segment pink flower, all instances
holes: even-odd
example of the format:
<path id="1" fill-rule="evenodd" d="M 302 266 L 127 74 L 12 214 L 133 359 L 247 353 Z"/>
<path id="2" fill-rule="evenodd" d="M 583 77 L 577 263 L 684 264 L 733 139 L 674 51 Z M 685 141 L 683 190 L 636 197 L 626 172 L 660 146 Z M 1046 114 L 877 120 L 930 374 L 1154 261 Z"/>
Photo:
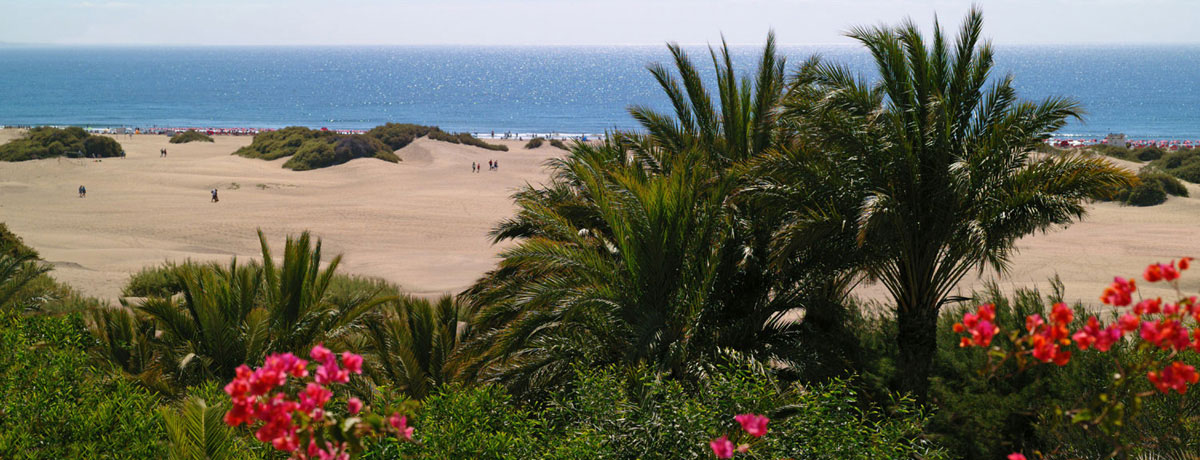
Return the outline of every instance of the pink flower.
<path id="1" fill-rule="evenodd" d="M 320 344 L 318 344 L 311 349 L 310 356 L 313 360 L 321 362 L 325 362 L 333 356 L 331 351 Z"/>
<path id="2" fill-rule="evenodd" d="M 1005 457 L 1009 460 L 1027 460 L 1025 456 L 1023 454 L 1019 453 L 1013 453 Z"/>
<path id="3" fill-rule="evenodd" d="M 350 415 L 357 415 L 361 409 L 363 405 L 362 401 L 355 397 L 348 398 L 347 405 L 348 411 Z"/>
<path id="4" fill-rule="evenodd" d="M 343 364 L 349 372 L 356 374 L 362 374 L 362 366 L 363 360 L 362 356 L 347 351 L 342 354 Z"/>
<path id="5" fill-rule="evenodd" d="M 734 444 L 725 436 L 711 441 L 710 446 L 717 458 L 722 459 L 727 459 L 732 458 L 734 451 Z"/>
<path id="6" fill-rule="evenodd" d="M 751 435 L 756 437 L 760 437 L 766 434 L 767 428 L 768 418 L 760 415 L 747 413 L 735 416 L 735 420 L 739 423 L 746 432 Z"/>
<path id="7" fill-rule="evenodd" d="M 411 440 L 413 435 L 414 429 L 407 426 L 407 417 L 403 416 L 398 413 L 394 413 L 389 418 L 389 422 L 399 433 L 402 438 L 406 440 Z"/>

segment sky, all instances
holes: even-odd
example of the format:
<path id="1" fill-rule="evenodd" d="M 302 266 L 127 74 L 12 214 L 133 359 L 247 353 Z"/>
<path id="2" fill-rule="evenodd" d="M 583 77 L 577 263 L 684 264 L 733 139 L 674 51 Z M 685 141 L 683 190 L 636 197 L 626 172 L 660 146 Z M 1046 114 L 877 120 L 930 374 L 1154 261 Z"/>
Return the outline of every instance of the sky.
<path id="1" fill-rule="evenodd" d="M 655 45 L 670 41 L 686 44 L 715 43 L 723 36 L 732 44 L 759 44 L 773 28 L 781 44 L 822 44 L 849 43 L 842 34 L 853 25 L 895 24 L 907 16 L 927 28 L 936 14 L 944 25 L 956 26 L 972 2 L 951 0 L 600 0 L 337 0 L 0 0 L 0 43 L 86 45 Z M 1200 37 L 1195 31 L 1200 18 L 1200 0 L 978 0 L 985 14 L 985 33 L 998 44 L 1197 44 Z"/>

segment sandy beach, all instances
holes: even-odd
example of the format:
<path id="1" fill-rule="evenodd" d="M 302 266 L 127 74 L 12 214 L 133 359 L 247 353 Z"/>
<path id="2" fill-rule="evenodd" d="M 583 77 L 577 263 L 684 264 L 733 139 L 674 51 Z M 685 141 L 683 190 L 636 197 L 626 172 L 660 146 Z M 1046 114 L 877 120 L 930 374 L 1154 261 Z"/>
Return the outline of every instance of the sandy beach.
<path id="1" fill-rule="evenodd" d="M 308 229 L 323 239 L 327 255 L 344 254 L 343 272 L 385 278 L 420 296 L 460 291 L 493 266 L 503 245 L 492 245 L 485 234 L 497 222 L 513 213 L 510 194 L 525 182 L 538 183 L 547 178 L 542 162 L 562 151 L 548 146 L 526 151 L 521 141 L 504 141 L 511 151 L 500 152 L 422 139 L 397 152 L 405 160 L 397 165 L 369 158 L 315 171 L 297 172 L 281 168 L 282 160 L 268 162 L 229 155 L 252 140 L 249 136 L 217 136 L 215 143 L 168 144 L 166 135 L 115 136 L 128 153 L 128 158 L 93 161 L 60 159 L 0 164 L 0 219 L 55 266 L 54 276 L 87 294 L 115 300 L 131 272 L 168 260 L 228 260 L 231 255 L 250 259 L 260 254 L 254 230 L 262 228 L 273 246 L 281 246 L 284 236 Z M 1020 240 L 1010 275 L 1000 281 L 1003 288 L 1030 286 L 1047 287 L 1055 273 L 1065 282 L 1067 298 L 1093 302 L 1113 275 L 1137 275 L 1145 264 L 1198 253 L 1194 219 L 1200 215 L 1200 198 L 1172 198 L 1163 205 L 1147 208 L 1126 207 L 1111 203 L 1095 203 L 1083 223 Z M 471 161 L 486 163 L 490 158 L 502 165 L 498 171 L 469 172 Z M 878 299 L 885 293 L 879 286 L 861 286 L 855 294 Z M 995 274 L 988 272 L 959 286 L 966 293 Z M 1193 276 L 1183 287 L 1200 291 L 1200 276 Z M 11 129 L 0 131 L 0 142 L 6 142 L 20 132 Z M 209 189 L 218 188 L 221 202 L 210 203 Z M 80 184 L 87 186 L 87 199 L 75 196 Z M 1188 186 L 1193 197 L 1200 196 L 1200 187 Z M 167 158 L 158 157 L 161 147 L 169 149 Z"/>

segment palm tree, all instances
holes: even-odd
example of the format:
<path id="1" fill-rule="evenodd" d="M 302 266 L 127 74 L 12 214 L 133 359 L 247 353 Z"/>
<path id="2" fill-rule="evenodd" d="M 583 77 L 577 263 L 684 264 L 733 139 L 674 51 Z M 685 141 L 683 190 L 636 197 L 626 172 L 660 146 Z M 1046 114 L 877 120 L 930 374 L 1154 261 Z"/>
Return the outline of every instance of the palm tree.
<path id="1" fill-rule="evenodd" d="M 28 252 L 24 253 L 15 252 L 11 253 L 0 253 L 0 311 L 12 309 L 18 311 L 25 310 L 25 306 L 21 294 L 27 285 L 44 274 L 50 271 L 50 267 L 42 264 L 37 260 L 36 253 Z"/>
<path id="2" fill-rule="evenodd" d="M 304 355 L 317 343 L 342 341 L 359 331 L 364 314 L 389 298 L 374 291 L 345 296 L 330 291 L 340 257 L 336 257 L 322 270 L 320 240 L 313 244 L 307 231 L 295 239 L 287 238 L 281 264 L 276 264 L 263 234 L 259 232 L 264 263 L 239 265 L 235 258 L 228 266 L 186 264 L 172 270 L 180 277 L 181 295 L 169 298 L 149 297 L 133 308 L 93 311 L 91 326 L 94 335 L 100 342 L 99 353 L 124 370 L 148 382 L 157 382 L 157 376 L 162 375 L 168 383 L 151 386 L 177 389 L 204 379 L 230 379 L 239 365 L 260 362 L 270 353 L 289 352 Z"/>
<path id="3" fill-rule="evenodd" d="M 861 206 L 853 215 L 829 213 L 853 224 L 870 275 L 883 284 L 895 302 L 898 326 L 900 387 L 924 399 L 935 348 L 937 315 L 952 289 L 970 270 L 990 266 L 1003 274 L 1019 237 L 1070 223 L 1084 215 L 1088 198 L 1102 196 L 1134 179 L 1129 174 L 1103 160 L 1070 155 L 1033 156 L 1030 152 L 1052 133 L 1082 114 L 1077 102 L 1055 96 L 1037 103 L 1018 101 L 1010 75 L 992 80 L 993 51 L 988 41 L 981 42 L 982 14 L 974 8 L 968 15 L 954 44 L 948 43 L 936 21 L 930 43 L 909 20 L 898 27 L 855 28 L 847 34 L 869 49 L 878 72 L 877 81 L 862 80 L 845 67 L 812 61 L 802 68 L 792 85 L 782 117 L 798 131 L 798 137 L 822 144 L 859 195 Z"/>
<path id="4" fill-rule="evenodd" d="M 517 391 L 549 384 L 570 373 L 569 364 L 644 363 L 661 373 L 683 377 L 704 372 L 706 364 L 733 354 L 776 365 L 793 364 L 797 326 L 793 313 L 826 286 L 833 268 L 847 265 L 839 253 L 833 258 L 794 258 L 778 264 L 772 261 L 772 245 L 779 216 L 769 202 L 739 191 L 754 182 L 754 162 L 793 143 L 788 132 L 780 129 L 778 108 L 785 87 L 784 64 L 769 36 L 755 78 L 737 77 L 727 46 L 710 52 L 717 78 L 715 103 L 694 64 L 677 45 L 669 45 L 679 78 L 660 65 L 649 68 L 675 109 L 671 116 L 638 106 L 630 110 L 646 131 L 640 134 L 616 133 L 601 145 L 576 144 L 565 158 L 551 162 L 552 182 L 542 188 L 527 187 L 516 194 L 517 215 L 492 232 L 496 240 L 523 239 L 517 247 L 504 253 L 500 266 L 463 294 L 476 310 L 478 336 L 460 352 L 463 374 L 504 381 Z"/>
<path id="5" fill-rule="evenodd" d="M 451 296 L 443 296 L 431 304 L 430 300 L 408 296 L 403 296 L 382 306 L 378 315 L 365 322 L 368 347 L 369 369 L 376 383 L 391 382 L 413 399 L 423 399 L 434 389 L 453 380 L 457 372 L 450 359 L 456 349 L 471 335 L 470 314 L 465 304 L 455 301 Z"/>

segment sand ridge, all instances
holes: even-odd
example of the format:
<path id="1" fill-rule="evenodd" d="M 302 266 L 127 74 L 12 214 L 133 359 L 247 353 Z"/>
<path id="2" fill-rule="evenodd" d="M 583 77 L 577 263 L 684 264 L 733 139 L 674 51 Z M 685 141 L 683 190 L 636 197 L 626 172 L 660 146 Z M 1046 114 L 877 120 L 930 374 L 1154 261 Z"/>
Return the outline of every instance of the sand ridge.
<path id="1" fill-rule="evenodd" d="M 115 300 L 129 275 L 147 265 L 183 259 L 226 261 L 232 256 L 252 259 L 260 254 L 254 230 L 262 227 L 274 248 L 281 246 L 284 236 L 308 229 L 323 238 L 326 255 L 344 254 L 343 272 L 383 277 L 421 296 L 458 292 L 496 264 L 496 256 L 507 244 L 492 245 L 485 233 L 515 211 L 510 196 L 519 185 L 545 181 L 544 161 L 563 152 L 550 146 L 527 151 L 519 141 L 501 141 L 510 147 L 509 153 L 420 139 L 396 153 L 405 160 L 397 165 L 370 158 L 315 171 L 297 172 L 281 168 L 282 160 L 268 162 L 229 155 L 250 141 L 251 137 L 217 136 L 215 143 L 169 144 L 165 135 L 116 136 L 128 153 L 127 159 L 107 159 L 101 162 L 61 159 L 0 164 L 0 219 L 57 267 L 53 275 L 88 294 Z M 1029 286 L 1047 287 L 1055 273 L 1065 282 L 1067 299 L 1093 303 L 1114 275 L 1137 276 L 1146 263 L 1199 254 L 1195 228 L 1200 212 L 1200 198 L 1171 198 L 1165 204 L 1145 209 L 1097 202 L 1082 223 L 1019 240 L 1010 273 L 1000 283 L 1004 289 Z M 966 294 L 995 275 L 988 271 L 961 284 L 958 292 Z M 472 160 L 485 165 L 491 158 L 500 162 L 499 171 L 469 172 Z M 880 286 L 860 286 L 855 294 L 869 298 L 887 297 Z M 1186 278 L 1185 292 L 1200 293 L 1200 273 Z M 1146 295 L 1174 296 L 1169 290 L 1143 286 Z M 18 135 L 17 130 L 0 130 L 0 143 Z M 209 203 L 210 189 L 218 188 L 221 203 Z M 88 187 L 88 198 L 75 197 L 80 184 Z M 1200 197 L 1200 187 L 1189 185 L 1192 197 Z M 158 158 L 160 148 L 168 148 L 168 158 Z"/>

